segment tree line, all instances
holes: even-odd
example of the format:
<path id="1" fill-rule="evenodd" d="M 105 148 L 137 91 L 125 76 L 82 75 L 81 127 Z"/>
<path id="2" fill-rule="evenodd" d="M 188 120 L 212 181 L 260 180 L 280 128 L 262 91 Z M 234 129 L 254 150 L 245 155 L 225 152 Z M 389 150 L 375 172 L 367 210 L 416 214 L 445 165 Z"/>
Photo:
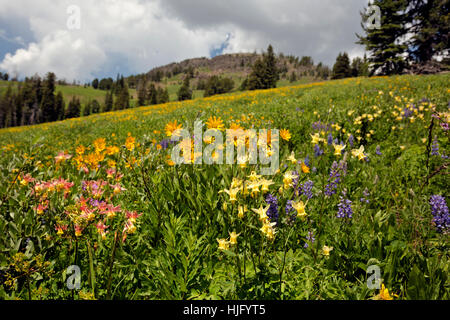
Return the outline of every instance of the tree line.
<path id="1" fill-rule="evenodd" d="M 0 128 L 29 125 L 62 120 L 77 117 L 89 115 L 95 113 L 126 109 L 130 107 L 130 97 L 127 84 L 122 76 L 118 76 L 117 81 L 112 83 L 110 90 L 106 92 L 105 99 L 102 105 L 97 99 L 89 100 L 83 107 L 78 96 L 73 96 L 67 104 L 61 91 L 56 92 L 56 75 L 50 71 L 43 79 L 36 75 L 30 78 L 26 78 L 22 81 L 15 83 L 14 88 L 11 82 L 2 95 L 0 93 Z"/>

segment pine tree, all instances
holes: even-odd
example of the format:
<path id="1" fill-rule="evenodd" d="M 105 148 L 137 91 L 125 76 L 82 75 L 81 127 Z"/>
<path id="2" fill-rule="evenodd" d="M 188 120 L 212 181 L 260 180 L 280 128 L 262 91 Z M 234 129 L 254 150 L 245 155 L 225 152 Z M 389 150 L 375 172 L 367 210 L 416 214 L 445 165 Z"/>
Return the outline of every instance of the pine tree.
<path id="1" fill-rule="evenodd" d="M 160 104 L 166 103 L 169 102 L 169 94 L 167 88 L 163 89 L 162 88 L 158 88 L 157 91 L 157 103 Z"/>
<path id="2" fill-rule="evenodd" d="M 192 92 L 190 88 L 190 84 L 189 77 L 185 77 L 183 84 L 180 88 L 178 92 L 178 101 L 188 100 L 192 99 Z"/>
<path id="3" fill-rule="evenodd" d="M 267 52 L 264 56 L 263 61 L 265 69 L 264 88 L 267 89 L 272 88 L 276 88 L 277 81 L 279 80 L 279 71 L 277 68 L 276 63 L 277 65 L 277 60 L 274 53 L 272 45 L 269 45 L 267 51 Z"/>
<path id="4" fill-rule="evenodd" d="M 66 111 L 66 118 L 73 118 L 80 117 L 80 115 L 81 105 L 79 100 L 77 97 L 73 96 L 71 101 L 69 102 L 68 107 Z"/>
<path id="5" fill-rule="evenodd" d="M 147 99 L 146 88 L 146 84 L 145 80 L 140 79 L 138 83 L 137 88 L 138 102 L 137 100 L 138 106 L 144 106 L 146 103 Z"/>
<path id="6" fill-rule="evenodd" d="M 353 76 L 352 75 L 352 73 L 350 65 L 350 61 L 347 53 L 345 52 L 343 53 L 339 53 L 339 54 L 333 67 L 332 74 L 332 79 L 340 79 Z"/>
<path id="7" fill-rule="evenodd" d="M 154 83 L 151 83 L 148 90 L 147 95 L 148 104 L 153 105 L 158 103 L 157 91 L 155 86 Z"/>
<path id="8" fill-rule="evenodd" d="M 275 88 L 276 84 L 279 79 L 279 75 L 280 71 L 276 68 L 277 60 L 274 53 L 272 45 L 268 45 L 267 53 L 263 53 L 262 59 L 258 59 L 254 64 L 251 72 L 245 84 L 245 89 L 250 90 Z"/>
<path id="9" fill-rule="evenodd" d="M 297 76 L 295 72 L 296 71 L 292 71 L 289 79 L 290 83 L 292 83 L 296 81 L 297 81 Z"/>
<path id="10" fill-rule="evenodd" d="M 447 0 L 410 0 L 410 4 L 409 17 L 412 22 L 412 26 L 408 31 L 414 34 L 411 39 L 409 45 L 409 53 L 411 60 L 421 64 L 428 62 L 436 55 L 449 56 L 450 17 L 450 2 Z"/>
<path id="11" fill-rule="evenodd" d="M 95 89 L 97 89 L 99 85 L 99 81 L 97 78 L 93 80 L 92 83 L 92 87 Z"/>
<path id="12" fill-rule="evenodd" d="M 62 93 L 59 90 L 55 98 L 55 108 L 56 120 L 62 120 L 64 119 L 65 105 L 65 104 Z"/>
<path id="13" fill-rule="evenodd" d="M 108 112 L 112 110 L 114 105 L 114 102 L 113 95 L 112 91 L 107 91 L 105 97 L 104 112 Z"/>
<path id="14" fill-rule="evenodd" d="M 373 5 L 379 6 L 381 14 L 380 28 L 374 28 L 365 24 L 369 17 L 365 12 L 361 13 L 362 21 L 361 25 L 365 33 L 365 37 L 357 34 L 358 39 L 357 43 L 365 46 L 367 52 L 369 52 L 369 60 L 373 73 L 379 73 L 387 75 L 401 73 L 404 69 L 406 65 L 405 59 L 402 55 L 407 51 L 407 45 L 404 39 L 407 33 L 406 25 L 410 20 L 406 12 L 408 4 L 408 0 L 374 0 Z"/>
<path id="15" fill-rule="evenodd" d="M 57 115 L 55 111 L 55 96 L 54 94 L 56 77 L 54 73 L 50 72 L 46 74 L 46 78 L 43 83 L 42 98 L 41 102 L 42 118 L 42 122 L 48 122 L 57 120 Z"/>

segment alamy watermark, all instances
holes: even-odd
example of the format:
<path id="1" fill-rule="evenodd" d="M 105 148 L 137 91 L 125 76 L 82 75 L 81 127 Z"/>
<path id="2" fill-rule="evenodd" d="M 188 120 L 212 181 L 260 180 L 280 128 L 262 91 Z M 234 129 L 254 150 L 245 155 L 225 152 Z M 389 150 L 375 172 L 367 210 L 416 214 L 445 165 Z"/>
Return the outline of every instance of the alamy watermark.
<path id="1" fill-rule="evenodd" d="M 79 6 L 75 5 L 70 5 L 69 7 L 68 5 L 66 12 L 69 16 L 67 20 L 66 25 L 69 30 L 80 30 L 81 28 L 81 10 Z"/>
<path id="2" fill-rule="evenodd" d="M 367 279 L 367 287 L 370 289 L 380 289 L 383 278 L 382 280 L 381 275 L 381 270 L 379 266 L 375 265 L 371 265 L 367 268 L 366 272 L 367 274 L 371 274 Z"/>
<path id="3" fill-rule="evenodd" d="M 367 8 L 366 12 L 366 16 L 367 18 L 365 22 L 365 25 L 368 30 L 379 29 L 381 28 L 381 11 L 379 6 L 375 5 L 369 5 Z"/>
<path id="4" fill-rule="evenodd" d="M 66 275 L 70 275 L 71 276 L 67 277 L 66 284 L 66 285 L 69 290 L 75 290 L 73 289 L 79 290 L 81 287 L 81 271 L 79 266 L 75 265 L 70 265 L 66 270 Z"/>
<path id="5" fill-rule="evenodd" d="M 193 137 L 187 129 L 178 129 L 173 132 L 171 138 L 173 142 L 181 141 L 172 149 L 171 158 L 175 165 L 186 164 L 192 164 L 196 165 L 205 164 L 224 164 L 224 150 L 226 154 L 225 163 L 230 165 L 234 164 L 243 165 L 249 164 L 253 165 L 260 164 L 260 174 L 265 175 L 274 175 L 279 167 L 279 129 L 245 129 L 225 129 L 225 139 L 223 131 L 216 129 L 208 129 L 203 134 L 203 123 L 195 120 Z M 203 148 L 203 141 L 208 145 Z M 235 158 L 235 147 L 237 151 Z"/>

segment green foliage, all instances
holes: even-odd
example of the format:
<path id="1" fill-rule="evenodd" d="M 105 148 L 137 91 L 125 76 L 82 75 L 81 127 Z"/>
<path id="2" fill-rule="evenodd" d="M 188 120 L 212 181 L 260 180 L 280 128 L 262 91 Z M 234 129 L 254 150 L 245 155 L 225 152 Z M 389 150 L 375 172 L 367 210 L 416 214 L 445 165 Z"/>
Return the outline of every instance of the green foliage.
<path id="1" fill-rule="evenodd" d="M 449 75 L 358 78 L 240 93 L 124 110 L 36 126 L 0 130 L 0 263 L 0 299 L 321 299 L 362 300 L 380 297 L 380 290 L 367 287 L 367 268 L 374 265 L 380 267 L 382 282 L 394 299 L 449 299 L 448 274 L 449 259 L 448 234 L 438 233 L 433 223 L 429 200 L 431 194 L 448 195 L 447 160 L 439 156 L 430 156 L 427 167 L 427 136 L 437 137 L 440 154 L 448 154 L 449 142 L 443 121 L 434 118 L 435 124 L 430 133 L 431 114 L 439 112 L 441 119 L 447 119 Z M 191 131 L 194 120 L 208 121 L 211 116 L 221 117 L 225 128 L 237 123 L 245 128 L 277 128 L 290 130 L 291 139 L 280 137 L 280 172 L 265 178 L 273 181 L 266 192 L 240 189 L 234 202 L 227 193 L 235 177 L 246 185 L 261 165 L 169 165 L 170 146 L 165 148 L 167 124 L 175 121 Z M 265 234 L 260 217 L 253 209 L 265 208 L 267 193 L 277 197 L 279 220 L 272 239 Z M 344 161 L 347 165 L 334 195 L 324 196 L 333 161 Z M 297 187 L 309 180 L 313 182 L 311 199 L 288 183 L 285 174 L 293 171 L 299 172 Z M 81 270 L 81 290 L 69 290 L 66 285 L 69 265 L 79 265 Z M 84 212 L 86 207 L 97 205 L 92 218 L 86 217 L 81 234 L 77 236 L 71 214 Z M 341 196 L 351 200 L 352 218 L 337 218 Z M 306 215 L 303 219 L 294 211 L 286 212 L 289 200 L 303 200 Z M 328 133 L 346 145 L 343 153 L 336 156 L 334 147 L 326 142 Z M 316 133 L 325 140 L 318 143 L 325 154 L 317 157 L 310 137 Z M 363 143 L 368 161 L 358 160 L 352 153 Z M 113 217 L 100 210 L 106 203 L 120 208 Z M 94 195 L 88 181 L 101 185 L 103 193 Z M 228 248 L 218 249 L 218 239 L 228 240 Z M 310 172 L 301 169 L 308 156 Z M 98 222 L 108 225 L 103 237 Z M 59 234 L 57 227 L 65 223 L 68 228 Z M 238 234 L 236 243 L 231 243 L 231 232 Z M 129 212 L 141 213 L 133 222 Z M 60 179 L 74 184 L 65 189 Z M 319 121 L 330 129 L 316 129 Z M 239 206 L 248 208 L 240 217 Z M 354 146 L 350 145 L 349 134 L 354 137 Z M 323 246 L 333 247 L 327 254 Z M 136 229 L 125 228 L 131 222 Z"/>

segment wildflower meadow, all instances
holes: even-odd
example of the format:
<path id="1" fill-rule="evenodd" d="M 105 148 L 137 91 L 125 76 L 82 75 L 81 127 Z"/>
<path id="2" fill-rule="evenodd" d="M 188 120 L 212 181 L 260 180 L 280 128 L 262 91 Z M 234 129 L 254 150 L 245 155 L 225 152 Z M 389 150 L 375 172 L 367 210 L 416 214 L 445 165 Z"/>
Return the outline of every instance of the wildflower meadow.
<path id="1" fill-rule="evenodd" d="M 353 78 L 272 89 L 233 93 L 105 113 L 51 123 L 0 130 L 0 299 L 177 299 L 240 299 L 244 300 L 275 299 L 341 299 L 348 300 L 449 299 L 449 165 L 450 77 L 449 73 L 437 75 Z M 260 171 L 271 164 L 261 162 L 262 152 L 254 162 L 246 155 L 233 154 L 233 164 L 218 160 L 228 147 L 251 147 L 253 140 L 267 158 L 276 155 L 279 162 L 272 175 Z M 201 152 L 193 146 L 195 121 L 203 121 L 202 131 L 211 130 L 225 137 L 219 144 L 216 136 L 203 135 L 200 140 Z M 182 164 L 172 159 L 172 150 L 183 143 Z M 174 139 L 183 128 L 190 133 L 192 140 Z M 225 138 L 227 128 L 243 133 L 231 140 Z M 212 160 L 204 161 L 207 150 Z"/>

